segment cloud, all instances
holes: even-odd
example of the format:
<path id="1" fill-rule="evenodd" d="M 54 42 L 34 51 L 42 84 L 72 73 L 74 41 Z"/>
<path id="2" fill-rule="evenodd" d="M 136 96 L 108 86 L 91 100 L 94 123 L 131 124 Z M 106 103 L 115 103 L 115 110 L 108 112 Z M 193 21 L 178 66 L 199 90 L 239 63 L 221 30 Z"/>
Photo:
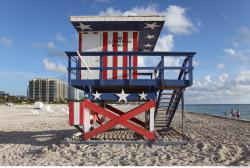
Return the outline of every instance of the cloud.
<path id="1" fill-rule="evenodd" d="M 169 51 L 173 50 L 174 46 L 174 40 L 173 35 L 169 34 L 165 35 L 164 35 L 159 38 L 156 45 L 155 50 L 156 51 Z"/>
<path id="2" fill-rule="evenodd" d="M 46 70 L 54 72 L 62 73 L 66 74 L 64 73 L 67 73 L 67 68 L 63 65 L 60 63 L 55 63 L 51 62 L 47 59 L 44 59 L 43 62 L 43 66 Z"/>
<path id="3" fill-rule="evenodd" d="M 194 80 L 193 83 L 193 87 L 192 85 L 189 89 L 188 87 L 187 90 L 186 94 L 188 98 L 188 103 L 243 103 L 250 99 L 250 70 L 240 70 L 239 74 L 234 78 L 232 79 L 228 78 L 230 77 L 228 73 L 224 73 L 220 75 L 216 78 L 212 78 L 212 76 L 208 75 L 202 78 Z"/>
<path id="4" fill-rule="evenodd" d="M 0 37 L 0 44 L 2 44 L 8 46 L 12 45 L 12 40 L 10 38 L 6 37 Z"/>
<path id="5" fill-rule="evenodd" d="M 66 42 L 66 38 L 61 35 L 60 33 L 56 33 L 55 37 L 57 41 L 62 42 Z"/>
<path id="6" fill-rule="evenodd" d="M 243 50 L 239 49 L 238 50 L 230 48 L 226 48 L 223 50 L 227 57 L 227 58 L 231 59 L 235 59 L 241 61 L 242 64 L 247 65 L 250 63 L 250 57 L 248 56 L 250 53 L 250 51 L 246 49 L 247 50 Z"/>
<path id="7" fill-rule="evenodd" d="M 225 48 L 224 50 L 225 54 L 230 55 L 228 56 L 233 56 L 233 57 L 237 55 L 235 50 L 231 48 Z"/>
<path id="8" fill-rule="evenodd" d="M 249 28 L 245 26 L 241 26 L 239 29 L 238 34 L 235 41 L 237 43 L 243 43 L 249 45 L 250 45 L 250 30 Z"/>
<path id="9" fill-rule="evenodd" d="M 110 16 L 111 15 L 116 16 L 120 16 L 120 15 L 124 16 L 128 16 L 128 15 L 132 16 L 143 15 L 160 15 L 165 16 L 166 20 L 165 26 L 166 26 L 171 33 L 176 34 L 189 34 L 194 31 L 198 30 L 197 26 L 186 16 L 187 9 L 176 5 L 172 5 L 168 6 L 165 10 L 161 11 L 158 9 L 158 5 L 156 4 L 152 4 L 145 7 L 141 6 L 137 6 L 129 10 L 123 11 L 117 9 L 117 10 L 112 7 L 110 7 L 100 12 L 99 15 L 106 15 Z M 201 21 L 197 23 L 199 27 L 201 25 Z"/>
<path id="10" fill-rule="evenodd" d="M 236 79 L 237 83 L 241 85 L 250 85 L 250 71 L 248 70 L 241 70 L 238 75 Z"/>
<path id="11" fill-rule="evenodd" d="M 193 59 L 193 66 L 199 66 L 200 65 L 200 61 L 199 63 L 198 61 Z"/>
<path id="12" fill-rule="evenodd" d="M 54 42 L 51 41 L 46 43 L 41 42 L 37 42 L 37 43 L 30 44 L 31 47 L 36 48 L 43 48 L 47 49 L 49 55 L 54 56 L 62 57 L 66 57 L 65 53 L 57 48 L 55 46 Z"/>
<path id="13" fill-rule="evenodd" d="M 190 34 L 193 30 L 197 30 L 197 29 L 190 19 L 186 16 L 186 8 L 183 8 L 179 6 L 174 5 L 170 5 L 167 9 L 166 12 L 162 13 L 166 16 L 166 25 L 169 31 L 176 34 Z"/>
<path id="14" fill-rule="evenodd" d="M 226 66 L 222 63 L 220 63 L 216 65 L 218 69 L 222 69 Z"/>

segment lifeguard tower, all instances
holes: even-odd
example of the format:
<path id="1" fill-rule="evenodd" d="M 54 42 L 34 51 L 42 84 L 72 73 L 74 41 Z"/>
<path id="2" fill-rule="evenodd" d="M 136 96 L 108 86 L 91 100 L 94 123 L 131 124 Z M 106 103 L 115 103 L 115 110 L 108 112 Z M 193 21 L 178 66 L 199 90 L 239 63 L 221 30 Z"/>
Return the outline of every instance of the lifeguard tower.
<path id="1" fill-rule="evenodd" d="M 184 89 L 192 85 L 192 59 L 195 54 L 194 52 L 162 52 L 154 51 L 155 46 L 165 21 L 163 16 L 71 16 L 70 20 L 79 35 L 78 51 L 70 51 L 66 52 L 68 59 L 68 81 L 69 85 L 78 89 L 83 90 L 85 96 L 84 100 L 71 100 L 69 104 L 69 125 L 74 126 L 82 132 L 84 140 L 88 140 L 93 139 L 112 129 L 117 125 L 121 125 L 133 132 L 149 140 L 155 140 L 157 137 L 157 132 L 169 128 L 179 104 L 184 93 Z M 181 66 L 167 66 L 169 57 L 182 61 Z M 122 104 L 136 104 L 136 107 L 128 111 L 123 111 L 118 108 Z M 141 58 L 150 58 L 143 67 L 138 65 Z M 175 78 L 169 77 L 174 74 Z M 137 117 L 139 115 L 144 117 Z"/>

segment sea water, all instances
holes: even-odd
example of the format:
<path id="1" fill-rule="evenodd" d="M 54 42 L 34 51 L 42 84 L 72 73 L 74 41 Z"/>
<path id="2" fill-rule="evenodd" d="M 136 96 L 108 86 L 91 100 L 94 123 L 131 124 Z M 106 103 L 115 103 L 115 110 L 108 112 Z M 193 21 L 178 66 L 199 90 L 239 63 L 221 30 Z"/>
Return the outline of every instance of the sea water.
<path id="1" fill-rule="evenodd" d="M 240 112 L 240 119 L 245 120 L 249 120 L 250 122 L 250 104 L 186 104 L 185 107 L 185 111 L 200 113 L 205 114 L 220 116 L 225 117 L 231 118 L 231 109 L 234 109 L 234 112 L 235 114 L 238 109 Z"/>

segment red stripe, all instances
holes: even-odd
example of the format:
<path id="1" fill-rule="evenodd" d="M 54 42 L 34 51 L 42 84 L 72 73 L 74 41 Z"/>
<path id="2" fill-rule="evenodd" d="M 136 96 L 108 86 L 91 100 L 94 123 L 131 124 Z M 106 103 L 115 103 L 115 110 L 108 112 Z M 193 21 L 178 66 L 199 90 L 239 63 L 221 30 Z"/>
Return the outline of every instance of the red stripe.
<path id="1" fill-rule="evenodd" d="M 104 53 L 106 51 L 108 51 L 108 43 L 107 45 L 108 41 L 108 32 L 103 32 L 103 49 Z M 106 54 L 104 57 L 103 55 L 103 67 L 106 68 L 107 66 L 108 58 Z M 104 70 L 103 73 L 103 79 L 105 79 L 106 81 L 107 77 L 107 70 Z"/>
<path id="2" fill-rule="evenodd" d="M 84 119 L 84 102 L 80 102 L 80 117 L 79 122 L 80 124 L 78 125 L 83 125 L 84 121 L 83 123 Z"/>
<path id="3" fill-rule="evenodd" d="M 73 126 L 74 124 L 74 102 L 70 102 L 69 105 L 69 125 Z"/>
<path id="4" fill-rule="evenodd" d="M 126 52 L 128 51 L 128 32 L 123 32 L 123 51 Z M 124 57 L 123 55 L 123 68 L 128 66 L 128 59 L 126 54 Z M 125 69 L 123 69 L 123 79 L 127 79 L 127 70 Z"/>
<path id="5" fill-rule="evenodd" d="M 81 32 L 79 32 L 79 42 L 78 46 L 79 44 L 78 49 L 80 53 L 82 50 L 82 39 L 83 33 Z M 82 73 L 80 70 L 80 79 L 82 79 Z M 80 67 L 82 67 L 82 63 L 81 63 L 80 59 L 78 59 L 80 63 Z"/>
<path id="6" fill-rule="evenodd" d="M 113 32 L 113 52 L 117 52 L 118 46 L 117 47 L 118 43 L 118 32 Z M 116 68 L 117 68 L 118 58 L 117 60 L 117 55 L 114 55 L 113 58 L 113 67 Z M 117 69 L 114 69 L 112 75 L 113 73 L 113 79 L 117 79 Z"/>
<path id="7" fill-rule="evenodd" d="M 133 51 L 138 51 L 138 32 L 133 32 Z M 137 57 L 135 54 L 133 57 L 133 68 L 134 66 L 133 75 L 133 79 L 137 79 L 137 68 L 136 70 L 137 64 Z"/>

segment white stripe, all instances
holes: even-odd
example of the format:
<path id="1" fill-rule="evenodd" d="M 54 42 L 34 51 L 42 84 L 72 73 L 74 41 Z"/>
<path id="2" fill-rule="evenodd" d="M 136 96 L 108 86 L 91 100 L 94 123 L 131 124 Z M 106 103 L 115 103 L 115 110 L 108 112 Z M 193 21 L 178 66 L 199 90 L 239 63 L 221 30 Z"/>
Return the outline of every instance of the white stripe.
<path id="1" fill-rule="evenodd" d="M 113 32 L 108 32 L 108 51 L 113 51 L 113 45 L 112 47 L 113 37 Z M 113 57 L 112 56 L 108 56 L 107 66 L 110 67 L 114 66 L 113 65 Z M 112 70 L 108 70 L 107 73 L 107 79 L 112 79 Z"/>
<path id="2" fill-rule="evenodd" d="M 84 108 L 84 132 L 89 132 L 91 126 L 90 123 L 90 110 L 88 108 Z"/>
<path id="3" fill-rule="evenodd" d="M 80 120 L 80 102 L 74 102 L 74 125 L 79 125 L 80 123 L 79 118 Z"/>
<path id="4" fill-rule="evenodd" d="M 123 32 L 118 32 L 118 48 L 117 46 L 118 51 L 123 51 L 123 42 L 119 40 L 123 40 Z M 123 67 L 123 56 L 118 56 L 117 58 L 118 64 L 117 62 L 117 67 Z M 122 79 L 122 74 L 123 74 L 122 70 L 118 70 L 117 73 L 117 79 Z"/>
<path id="5" fill-rule="evenodd" d="M 133 51 L 133 32 L 131 31 L 129 32 L 128 33 L 128 51 Z M 131 67 L 133 64 L 133 59 L 132 58 L 134 57 L 131 57 Z M 128 67 L 129 65 L 129 56 L 128 58 Z M 128 79 L 129 77 L 129 71 L 128 73 Z M 131 75 L 132 77 L 132 74 Z"/>
<path id="6" fill-rule="evenodd" d="M 153 107 L 151 108 L 150 109 L 150 124 L 148 125 L 150 125 L 149 129 L 151 132 L 154 131 L 154 114 L 155 108 Z"/>

